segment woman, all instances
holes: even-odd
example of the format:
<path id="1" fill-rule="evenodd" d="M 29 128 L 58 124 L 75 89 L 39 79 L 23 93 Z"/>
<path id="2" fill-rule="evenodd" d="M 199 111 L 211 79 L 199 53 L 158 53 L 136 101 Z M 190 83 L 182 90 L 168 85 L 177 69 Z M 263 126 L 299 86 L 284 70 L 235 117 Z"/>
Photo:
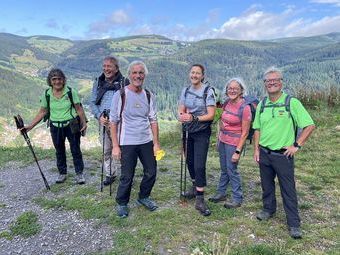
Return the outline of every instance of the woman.
<path id="1" fill-rule="evenodd" d="M 85 133 L 87 126 L 83 109 L 77 92 L 69 87 L 65 86 L 66 82 L 66 78 L 63 72 L 59 69 L 53 69 L 48 73 L 47 82 L 50 88 L 45 91 L 40 100 L 41 107 L 38 113 L 32 121 L 30 125 L 24 127 L 28 133 L 33 128 L 45 117 L 49 117 L 51 135 L 54 146 L 56 150 L 57 165 L 59 173 L 56 183 L 63 183 L 66 179 L 67 170 L 65 144 L 65 139 L 67 138 L 69 142 L 74 164 L 76 175 L 76 182 L 79 184 L 84 184 L 85 180 L 83 174 L 84 165 L 82 155 L 80 148 L 80 136 Z"/>
<path id="2" fill-rule="evenodd" d="M 183 89 L 180 99 L 178 111 L 179 117 L 179 121 L 183 123 L 183 140 L 184 145 L 183 148 L 187 148 L 186 154 L 187 156 L 186 160 L 193 185 L 191 189 L 184 195 L 190 199 L 196 197 L 195 207 L 202 215 L 207 216 L 211 213 L 204 199 L 204 188 L 206 185 L 206 162 L 209 145 L 209 141 L 211 133 L 211 124 L 214 118 L 216 106 L 216 102 L 214 92 L 212 88 L 206 84 L 203 84 L 205 68 L 199 64 L 194 64 L 191 68 L 189 75 L 191 86 Z"/>
<path id="3" fill-rule="evenodd" d="M 232 201 L 225 203 L 224 207 L 229 208 L 236 208 L 242 205 L 243 197 L 240 172 L 238 172 L 237 167 L 242 149 L 246 141 L 251 123 L 251 113 L 250 106 L 245 104 L 245 100 L 243 96 L 245 93 L 245 86 L 242 80 L 238 78 L 233 78 L 227 82 L 225 91 L 227 98 L 226 102 L 224 104 L 220 122 L 219 141 L 218 149 L 220 158 L 221 174 L 219 183 L 217 187 L 217 192 L 215 196 L 209 199 L 209 201 L 217 203 L 218 202 L 226 200 L 226 191 L 228 183 L 231 182 L 232 192 Z"/>

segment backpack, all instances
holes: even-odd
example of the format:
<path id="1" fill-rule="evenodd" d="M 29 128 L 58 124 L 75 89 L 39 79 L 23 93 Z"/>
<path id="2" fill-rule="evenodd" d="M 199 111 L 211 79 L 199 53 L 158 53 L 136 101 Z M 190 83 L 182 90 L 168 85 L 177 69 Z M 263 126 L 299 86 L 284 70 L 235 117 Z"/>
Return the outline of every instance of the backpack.
<path id="1" fill-rule="evenodd" d="M 195 133 L 199 131 L 203 130 L 209 127 L 213 122 L 214 121 L 207 121 L 201 122 L 197 121 L 194 121 L 185 123 L 182 124 L 183 130 L 190 132 L 188 133 Z M 203 99 L 205 105 L 206 105 L 206 101 L 208 94 L 208 92 L 210 88 L 212 89 L 215 96 L 216 98 L 216 95 L 215 88 L 211 86 L 208 84 L 205 88 L 202 96 L 198 96 L 198 95 L 190 91 L 189 92 L 190 86 L 187 87 L 184 94 L 184 98 L 186 98 L 187 94 L 191 94 L 195 96 L 196 98 Z"/>
<path id="2" fill-rule="evenodd" d="M 43 119 L 44 123 L 45 122 L 49 120 L 50 118 L 50 95 L 47 93 L 49 89 L 46 89 L 45 92 L 45 96 L 47 104 L 47 112 Z M 67 94 L 70 100 L 71 104 L 70 110 L 71 112 L 72 106 L 75 110 L 75 105 L 73 100 L 72 89 L 71 87 L 67 86 L 68 90 Z M 49 123 L 47 122 L 47 127 Z M 71 114 L 72 116 L 72 111 Z"/>
<path id="3" fill-rule="evenodd" d="M 103 89 L 103 87 L 102 82 L 103 82 L 105 78 L 104 74 L 103 73 L 100 77 L 96 78 L 97 86 L 97 93 L 96 98 L 95 105 L 100 105 L 102 98 L 107 91 L 108 90 Z M 113 84 L 112 88 L 109 90 L 117 91 L 121 89 L 125 86 L 129 84 L 129 80 L 121 75 L 119 71 L 119 73 L 120 78 L 118 81 L 114 81 Z"/>
<path id="4" fill-rule="evenodd" d="M 274 108 L 281 107 L 285 107 L 286 112 L 288 112 L 289 116 L 290 117 L 291 117 L 293 124 L 295 136 L 295 142 L 303 130 L 300 128 L 298 128 L 297 124 L 291 113 L 290 108 L 290 103 L 293 96 L 289 95 L 287 95 L 285 99 L 285 103 L 283 104 L 269 105 L 265 105 L 267 100 L 267 97 L 264 97 L 262 101 L 261 106 L 259 113 L 262 114 L 264 110 L 264 108 L 271 108 L 276 107 Z"/>
<path id="5" fill-rule="evenodd" d="M 229 114 L 236 116 L 242 121 L 243 114 L 244 108 L 248 105 L 250 106 L 251 114 L 251 123 L 249 131 L 247 138 L 247 141 L 248 139 L 251 145 L 252 141 L 252 140 L 254 133 L 255 130 L 252 128 L 252 124 L 255 118 L 256 110 L 257 104 L 258 106 L 259 101 L 256 97 L 248 95 L 243 97 L 244 101 L 241 105 L 239 109 L 237 114 L 225 110 L 225 108 L 227 104 L 229 101 L 229 99 L 227 99 L 223 105 L 222 109 L 228 113 Z"/>

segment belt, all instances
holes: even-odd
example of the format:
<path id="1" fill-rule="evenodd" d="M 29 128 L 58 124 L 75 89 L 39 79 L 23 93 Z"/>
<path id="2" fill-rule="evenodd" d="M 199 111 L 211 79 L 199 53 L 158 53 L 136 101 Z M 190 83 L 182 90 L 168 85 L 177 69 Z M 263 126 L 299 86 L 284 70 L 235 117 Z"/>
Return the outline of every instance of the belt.
<path id="1" fill-rule="evenodd" d="M 283 148 L 278 150 L 272 150 L 266 147 L 260 145 L 260 147 L 262 150 L 268 154 L 279 155 L 283 155 L 283 153 L 287 150 Z"/>
<path id="2" fill-rule="evenodd" d="M 240 138 L 241 136 L 241 134 L 236 134 L 232 132 L 223 130 L 220 131 L 223 133 L 223 134 L 231 136 L 231 137 L 235 137 Z"/>

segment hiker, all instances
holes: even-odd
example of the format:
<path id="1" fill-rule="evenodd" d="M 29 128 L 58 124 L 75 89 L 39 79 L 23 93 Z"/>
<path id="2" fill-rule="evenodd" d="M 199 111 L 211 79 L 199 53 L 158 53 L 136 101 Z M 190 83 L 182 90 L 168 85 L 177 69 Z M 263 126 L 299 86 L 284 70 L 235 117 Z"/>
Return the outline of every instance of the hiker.
<path id="1" fill-rule="evenodd" d="M 146 207 L 148 210 L 153 211 L 158 208 L 157 204 L 149 197 L 155 182 L 157 167 L 155 157 L 156 153 L 160 150 L 158 125 L 155 98 L 153 94 L 143 87 L 145 79 L 148 74 L 148 70 L 145 64 L 141 61 L 132 61 L 128 68 L 128 72 L 130 84 L 122 89 L 114 95 L 110 111 L 111 133 L 113 147 L 112 148 L 112 155 L 115 160 L 121 160 L 121 175 L 116 197 L 117 207 L 117 215 L 122 218 L 127 217 L 129 213 L 128 205 L 138 157 L 143 166 L 143 175 L 138 196 L 137 203 Z"/>
<path id="2" fill-rule="evenodd" d="M 66 137 L 69 142 L 76 174 L 76 182 L 79 184 L 85 184 L 85 179 L 83 174 L 84 164 L 82 154 L 80 147 L 80 140 L 81 134 L 84 134 L 87 128 L 86 118 L 77 91 L 66 86 L 66 78 L 62 70 L 55 68 L 50 71 L 47 78 L 47 82 L 50 88 L 46 90 L 40 99 L 40 105 L 41 107 L 37 115 L 35 116 L 30 125 L 26 126 L 25 128 L 27 132 L 36 126 L 44 117 L 48 117 L 51 136 L 56 152 L 57 166 L 59 173 L 56 183 L 64 183 L 67 177 L 67 170 L 65 144 Z"/>
<path id="3" fill-rule="evenodd" d="M 281 71 L 274 67 L 270 67 L 264 74 L 264 85 L 268 95 L 259 104 L 256 110 L 256 116 L 253 125 L 255 130 L 254 139 L 254 160 L 259 164 L 262 190 L 263 209 L 257 215 L 257 220 L 267 220 L 275 214 L 276 210 L 275 183 L 275 178 L 277 175 L 279 183 L 290 236 L 295 239 L 301 238 L 300 221 L 298 210 L 298 204 L 294 176 L 294 155 L 299 151 L 315 128 L 314 122 L 299 100 L 291 97 L 282 91 L 283 85 L 283 77 Z M 297 138 L 297 128 L 303 129 L 300 135 Z"/>
<path id="4" fill-rule="evenodd" d="M 232 78 L 227 83 L 224 91 L 225 91 L 227 98 L 223 106 L 223 113 L 222 113 L 219 125 L 218 142 L 218 147 L 221 170 L 221 174 L 216 194 L 208 200 L 215 203 L 226 200 L 226 192 L 228 184 L 231 183 L 232 193 L 232 201 L 224 204 L 224 208 L 236 208 L 241 206 L 243 199 L 243 194 L 241 180 L 241 176 L 237 168 L 242 150 L 247 138 L 252 119 L 251 110 L 244 97 L 246 93 L 246 88 L 243 81 L 239 78 Z"/>
<path id="5" fill-rule="evenodd" d="M 103 71 L 101 75 L 95 80 L 93 85 L 90 106 L 92 113 L 99 123 L 99 138 L 103 148 L 104 159 L 103 166 L 106 177 L 102 184 L 106 186 L 112 184 L 116 177 L 117 171 L 120 167 L 120 162 L 112 158 L 112 145 L 109 122 L 109 113 L 113 96 L 116 91 L 130 83 L 121 73 L 119 69 L 118 60 L 112 56 L 108 56 L 104 58 L 102 67 Z"/>
<path id="6" fill-rule="evenodd" d="M 186 161 L 192 182 L 192 186 L 185 195 L 186 198 L 191 199 L 196 197 L 195 208 L 204 216 L 210 215 L 211 213 L 204 199 L 204 188 L 207 184 L 206 179 L 206 163 L 210 137 L 211 133 L 211 124 L 214 118 L 216 107 L 216 101 L 213 88 L 208 85 L 203 83 L 205 76 L 205 69 L 203 65 L 199 64 L 193 64 L 189 73 L 189 78 L 191 83 L 190 87 L 184 88 L 181 94 L 179 102 L 178 113 L 179 121 L 183 123 L 183 140 L 184 146 L 182 147 L 188 149 L 185 153 L 187 157 Z"/>

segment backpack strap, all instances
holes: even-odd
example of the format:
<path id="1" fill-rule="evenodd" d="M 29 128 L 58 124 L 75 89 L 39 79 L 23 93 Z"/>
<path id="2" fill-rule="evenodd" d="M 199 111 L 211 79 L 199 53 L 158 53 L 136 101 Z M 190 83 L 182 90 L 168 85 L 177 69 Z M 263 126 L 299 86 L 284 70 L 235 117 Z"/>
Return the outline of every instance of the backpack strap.
<path id="1" fill-rule="evenodd" d="M 262 101 L 261 103 L 260 114 L 262 114 L 264 110 L 265 105 L 267 100 L 267 96 L 265 96 Z"/>

